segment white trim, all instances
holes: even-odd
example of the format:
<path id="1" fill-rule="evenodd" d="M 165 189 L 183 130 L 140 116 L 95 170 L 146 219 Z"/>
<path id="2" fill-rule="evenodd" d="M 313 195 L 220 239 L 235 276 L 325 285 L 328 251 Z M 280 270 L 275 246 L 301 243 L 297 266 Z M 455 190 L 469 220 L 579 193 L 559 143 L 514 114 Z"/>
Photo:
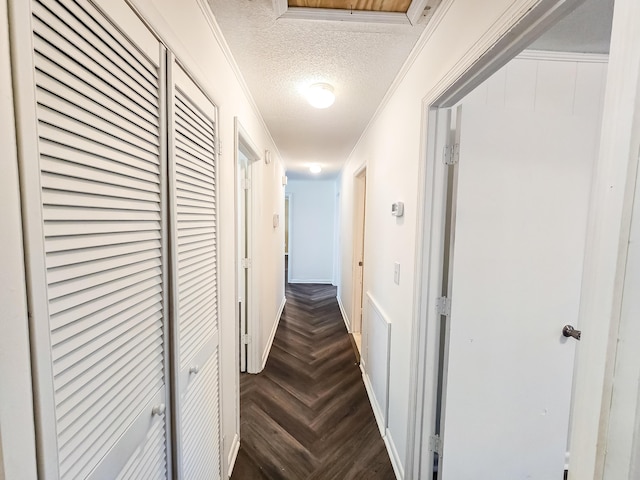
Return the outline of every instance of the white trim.
<path id="1" fill-rule="evenodd" d="M 41 182 L 39 166 L 39 143 L 37 127 L 33 48 L 31 21 L 31 2 L 12 0 L 8 3 L 13 92 L 15 115 L 16 141 L 18 153 L 20 188 L 24 241 L 25 265 L 34 404 L 34 411 L 38 478 L 58 478 L 59 470 L 55 405 L 49 324 L 48 302 L 41 194 Z"/>
<path id="2" fill-rule="evenodd" d="M 290 278 L 289 283 L 294 284 L 325 284 L 332 285 L 333 279 L 331 278 L 326 278 L 324 279 L 291 279 Z"/>
<path id="3" fill-rule="evenodd" d="M 428 4 L 430 0 L 413 0 L 410 5 L 408 9 L 406 14 L 408 19 L 412 25 L 416 25 L 420 20 L 424 11 Z"/>
<path id="4" fill-rule="evenodd" d="M 523 51 L 514 58 L 518 59 L 548 61 L 570 62 L 587 63 L 608 63 L 609 59 L 609 54 L 578 53 L 576 52 L 560 52 L 554 51 L 532 50 L 527 49 Z"/>
<path id="5" fill-rule="evenodd" d="M 365 387 L 379 431 L 382 437 L 384 437 L 386 430 L 386 426 L 385 417 L 381 407 L 378 402 L 373 391 L 373 387 L 370 379 L 367 373 L 363 369 L 363 374 L 362 376 Z"/>
<path id="6" fill-rule="evenodd" d="M 259 301 L 259 274 L 260 266 L 259 241 L 255 238 L 260 226 L 258 217 L 260 212 L 258 203 L 260 196 L 259 190 L 261 186 L 254 172 L 261 159 L 260 153 L 240 121 L 238 117 L 234 117 L 234 157 L 235 161 L 234 172 L 234 222 L 235 226 L 234 239 L 235 264 L 236 280 L 234 288 L 235 296 L 235 319 L 239 318 L 238 302 L 239 296 L 237 281 L 238 263 L 238 207 L 237 203 L 238 195 L 238 187 L 237 168 L 239 159 L 237 154 L 241 150 L 248 160 L 247 169 L 247 174 L 251 185 L 246 200 L 245 234 L 248 240 L 247 257 L 251 259 L 251 265 L 247 270 L 246 286 L 247 294 L 245 301 L 247 309 L 247 333 L 257 339 L 260 335 L 261 327 L 259 319 L 260 306 Z M 260 352 L 258 342 L 248 344 L 246 363 L 246 369 L 248 373 L 258 373 L 259 369 Z M 236 327 L 236 342 L 240 345 L 239 327 Z M 239 388 L 239 372 L 238 374 L 238 390 Z"/>
<path id="7" fill-rule="evenodd" d="M 286 0 L 273 0 L 273 4 L 274 12 L 277 18 L 282 16 L 286 12 L 289 7 L 288 6 L 288 1 Z"/>
<path id="8" fill-rule="evenodd" d="M 177 303 L 173 303 L 174 298 L 170 286 L 171 266 L 170 240 L 172 228 L 171 219 L 171 206 L 172 200 L 169 194 L 170 182 L 170 153 L 174 144 L 175 136 L 173 131 L 174 97 L 173 68 L 174 58 L 158 39 L 161 54 L 159 60 L 161 75 L 159 82 L 160 103 L 160 138 L 166 139 L 162 146 L 160 151 L 161 173 L 160 178 L 162 218 L 161 222 L 162 242 L 162 277 L 163 305 L 170 307 L 164 309 L 163 320 L 164 340 L 168 345 L 177 344 L 178 336 L 172 336 L 176 333 L 177 323 L 172 321 L 173 309 Z M 169 371 L 165 376 L 164 384 L 165 394 L 165 401 L 168 407 L 165 417 L 167 471 L 172 472 L 177 471 L 179 461 L 176 454 L 182 447 L 182 442 L 176 440 L 174 450 L 173 441 L 178 438 L 180 423 L 180 402 L 178 395 L 174 396 L 174 390 L 178 389 L 178 377 L 179 365 L 172 353 L 170 347 L 165 347 L 163 353 L 164 367 Z M 218 159 L 216 155 L 214 168 L 218 169 Z M 219 293 L 216 291 L 216 302 L 219 306 Z M 217 107 L 215 107 L 215 120 L 217 126 Z M 216 219 L 220 217 L 216 207 Z M 216 191 L 216 206 L 217 202 L 217 189 Z"/>
<path id="9" fill-rule="evenodd" d="M 232 442 L 229 454 L 227 459 L 227 463 L 228 467 L 227 474 L 228 478 L 231 478 L 240 447 L 240 438 L 238 433 L 235 433 Z"/>
<path id="10" fill-rule="evenodd" d="M 352 234 L 351 259 L 352 257 L 351 272 L 351 302 L 352 306 L 351 331 L 357 333 L 362 333 L 362 329 L 365 295 L 364 296 L 365 289 L 364 266 L 362 268 L 361 277 L 360 272 L 359 258 L 361 258 L 364 265 L 365 259 L 366 223 L 366 216 L 367 198 L 366 194 L 367 174 L 367 169 L 368 163 L 365 161 L 354 171 L 352 179 L 352 202 L 353 207 L 351 219 Z M 362 195 L 362 205 L 360 203 Z M 357 283 L 359 279 L 361 283 Z"/>
<path id="11" fill-rule="evenodd" d="M 351 11 L 342 9 L 313 8 L 299 7 L 289 7 L 283 14 L 279 16 L 279 19 L 322 20 L 321 21 L 357 22 L 374 23 L 397 24 L 409 24 L 411 23 L 406 13 L 359 11 L 355 10 Z"/>
<path id="12" fill-rule="evenodd" d="M 580 308 L 579 325 L 585 333 L 578 347 L 574 386 L 573 420 L 570 441 L 572 478 L 638 478 L 638 436 L 640 432 L 637 409 L 640 405 L 638 389 L 639 372 L 637 350 L 633 343 L 637 330 L 637 316 L 623 309 L 628 250 L 632 223 L 639 212 L 634 212 L 634 197 L 638 195 L 637 174 L 640 145 L 640 33 L 638 25 L 640 17 L 640 4 L 635 0 L 616 0 L 615 5 L 599 158 L 594 170 Z"/>
<path id="13" fill-rule="evenodd" d="M 264 370 L 269 356 L 270 352 L 277 330 L 284 309 L 286 304 L 286 297 L 283 297 L 282 302 L 280 306 L 274 322 L 273 327 L 263 353 L 260 371 Z"/>
<path id="14" fill-rule="evenodd" d="M 339 295 L 336 296 L 336 297 L 339 308 L 345 325 L 348 333 L 352 333 L 350 321 L 342 303 L 342 301 Z"/>
<path id="15" fill-rule="evenodd" d="M 21 214 L 18 157 L 15 126 L 15 113 L 12 92 L 12 68 L 10 55 L 9 30 L 5 27 L 0 34 L 0 90 L 4 93 L 0 97 L 0 121 L 4 127 L 0 131 L 0 142 L 3 146 L 3 173 L 0 179 L 0 215 L 2 222 L 0 264 L 0 303 L 3 307 L 3 325 L 0 337 L 0 424 L 0 479 L 22 478 L 28 480 L 37 479 L 36 440 L 32 384 L 27 299 L 24 258 L 23 229 Z M 8 25 L 8 2 L 0 0 L 0 24 Z"/>
<path id="16" fill-rule="evenodd" d="M 295 7 L 289 7 L 287 0 L 273 0 L 273 8 L 276 18 L 311 20 L 336 21 L 343 21 L 373 23 L 404 24 L 417 25 L 422 19 L 424 11 L 431 1 L 433 10 L 439 4 L 439 0 L 413 0 L 410 5 L 406 13 L 396 12 L 386 12 L 359 10 Z"/>
<path id="17" fill-rule="evenodd" d="M 438 8 L 441 4 L 443 0 L 414 0 L 411 4 L 407 12 L 407 16 L 412 25 L 417 25 L 421 23 L 428 24 L 430 22 Z M 425 12 L 427 7 L 431 8 Z"/>
<path id="18" fill-rule="evenodd" d="M 405 471 L 402 464 L 402 460 L 398 452 L 390 430 L 387 428 L 386 433 L 383 437 L 383 440 L 387 449 L 395 475 L 398 480 L 404 480 L 405 476 Z"/>

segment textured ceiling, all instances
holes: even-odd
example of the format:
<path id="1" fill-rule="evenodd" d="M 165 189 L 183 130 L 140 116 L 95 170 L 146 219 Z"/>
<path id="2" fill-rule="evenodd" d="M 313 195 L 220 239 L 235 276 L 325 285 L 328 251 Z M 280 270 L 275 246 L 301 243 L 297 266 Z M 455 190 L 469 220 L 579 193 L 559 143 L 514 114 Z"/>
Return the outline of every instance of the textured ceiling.
<path id="1" fill-rule="evenodd" d="M 311 20 L 277 19 L 273 7 L 273 0 L 208 0 L 211 8 L 256 103 L 283 157 L 290 178 L 308 176 L 308 164 L 317 163 L 323 166 L 321 177 L 335 176 L 341 168 L 423 30 L 425 23 L 415 25 L 381 24 Z M 332 85 L 336 94 L 335 104 L 324 110 L 317 110 L 308 104 L 302 93 L 306 86 L 322 81 Z"/>
<path id="2" fill-rule="evenodd" d="M 319 177 L 309 174 L 308 165 L 316 162 L 323 167 L 321 178 L 334 177 L 341 168 L 423 30 L 433 10 L 416 25 L 349 22 L 277 18 L 274 8 L 274 0 L 208 0 L 212 10 L 255 101 L 282 155 L 290 178 Z M 584 4 L 558 23 L 531 45 L 533 49 L 597 53 L 608 52 L 614 0 L 586 0 Z M 331 83 L 336 94 L 335 104 L 326 110 L 317 110 L 309 105 L 302 94 L 305 88 L 317 82 Z"/>

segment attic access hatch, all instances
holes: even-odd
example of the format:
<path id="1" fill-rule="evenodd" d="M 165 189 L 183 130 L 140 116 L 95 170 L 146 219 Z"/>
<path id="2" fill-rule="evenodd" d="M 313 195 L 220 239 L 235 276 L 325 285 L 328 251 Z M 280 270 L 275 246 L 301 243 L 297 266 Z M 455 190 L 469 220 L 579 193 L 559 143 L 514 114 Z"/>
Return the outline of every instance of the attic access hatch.
<path id="1" fill-rule="evenodd" d="M 273 0 L 274 10 L 278 18 L 316 20 L 345 21 L 375 23 L 412 24 L 426 23 L 442 0 L 383 0 L 379 1 L 369 0 Z"/>

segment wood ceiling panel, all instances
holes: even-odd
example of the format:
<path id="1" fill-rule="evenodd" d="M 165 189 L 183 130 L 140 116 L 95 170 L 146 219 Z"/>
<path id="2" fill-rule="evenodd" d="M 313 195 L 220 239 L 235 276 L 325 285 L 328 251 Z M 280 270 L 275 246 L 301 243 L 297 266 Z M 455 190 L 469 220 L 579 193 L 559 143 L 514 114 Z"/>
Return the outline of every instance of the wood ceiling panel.
<path id="1" fill-rule="evenodd" d="M 362 11 L 387 12 L 402 13 L 406 13 L 410 5 L 412 0 L 288 0 L 288 7 L 295 7 L 335 9 Z"/>

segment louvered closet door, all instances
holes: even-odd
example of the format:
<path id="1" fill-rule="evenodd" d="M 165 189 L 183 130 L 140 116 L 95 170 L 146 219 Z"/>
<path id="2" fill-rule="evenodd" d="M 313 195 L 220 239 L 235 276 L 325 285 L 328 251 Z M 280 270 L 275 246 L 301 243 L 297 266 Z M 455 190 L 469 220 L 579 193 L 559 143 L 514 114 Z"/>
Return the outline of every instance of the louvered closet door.
<path id="1" fill-rule="evenodd" d="M 108 0 L 104 14 L 85 0 L 44 0 L 32 2 L 37 110 L 49 313 L 50 345 L 53 376 L 58 468 L 60 479 L 167 479 L 167 424 L 163 410 L 166 399 L 164 275 L 163 271 L 162 172 L 166 154 L 163 146 L 164 72 L 162 47 L 127 6 L 121 0 Z M 115 27 L 113 22 L 126 22 L 127 37 Z"/>
<path id="2" fill-rule="evenodd" d="M 220 408 L 219 335 L 217 277 L 217 199 L 216 126 L 216 109 L 211 102 L 177 64 L 173 62 L 171 75 L 173 79 L 171 110 L 170 194 L 172 203 L 172 242 L 175 327 L 177 339 L 176 367 L 179 372 L 176 403 L 178 419 L 178 451 L 177 460 L 180 477 L 185 480 L 212 480 L 221 478 L 220 447 Z"/>

